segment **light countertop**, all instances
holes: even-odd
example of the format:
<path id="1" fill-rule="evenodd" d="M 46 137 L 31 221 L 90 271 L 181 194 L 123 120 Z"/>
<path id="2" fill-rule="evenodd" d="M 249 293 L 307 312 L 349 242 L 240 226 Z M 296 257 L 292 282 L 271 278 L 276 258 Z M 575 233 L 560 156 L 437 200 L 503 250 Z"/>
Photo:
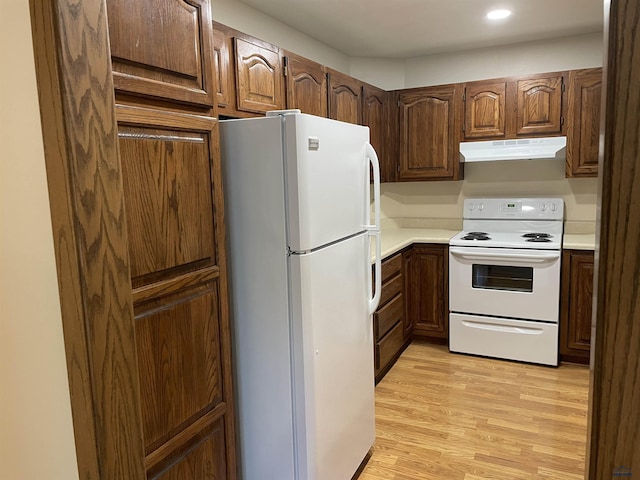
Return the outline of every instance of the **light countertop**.
<path id="1" fill-rule="evenodd" d="M 563 249 L 586 250 L 595 250 L 595 233 L 587 234 L 571 234 L 565 233 L 563 237 Z"/>
<path id="2" fill-rule="evenodd" d="M 389 256 L 414 243 L 427 243 L 448 244 L 449 240 L 459 232 L 459 230 L 438 229 L 428 228 L 400 228 L 396 229 L 383 229 L 381 235 L 381 257 L 384 258 Z"/>

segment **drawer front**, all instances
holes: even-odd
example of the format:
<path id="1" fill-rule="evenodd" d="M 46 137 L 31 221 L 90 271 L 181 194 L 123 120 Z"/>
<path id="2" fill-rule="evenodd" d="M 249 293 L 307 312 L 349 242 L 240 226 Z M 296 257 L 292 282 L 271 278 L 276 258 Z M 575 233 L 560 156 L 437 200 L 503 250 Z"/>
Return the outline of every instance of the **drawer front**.
<path id="1" fill-rule="evenodd" d="M 376 335 L 376 339 L 380 339 L 399 321 L 403 320 L 404 308 L 404 299 L 402 294 L 399 294 L 375 313 Z"/>
<path id="2" fill-rule="evenodd" d="M 403 288 L 403 275 L 397 275 L 391 280 L 383 284 L 381 292 L 381 297 L 379 305 L 384 306 L 387 302 L 393 298 L 401 292 Z"/>
<path id="3" fill-rule="evenodd" d="M 402 323 L 398 323 L 381 341 L 376 344 L 376 370 L 379 370 L 385 367 L 394 357 L 403 346 L 403 327 Z"/>
<path id="4" fill-rule="evenodd" d="M 385 282 L 401 270 L 402 266 L 402 255 L 398 254 L 393 257 L 389 259 L 384 261 L 381 266 L 381 280 L 383 283 Z"/>

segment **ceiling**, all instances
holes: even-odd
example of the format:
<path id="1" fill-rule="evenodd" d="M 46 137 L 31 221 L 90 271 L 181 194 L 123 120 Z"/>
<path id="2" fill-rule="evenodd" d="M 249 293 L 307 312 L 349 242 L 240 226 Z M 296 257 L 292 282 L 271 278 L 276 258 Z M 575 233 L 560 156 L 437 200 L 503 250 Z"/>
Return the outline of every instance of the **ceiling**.
<path id="1" fill-rule="evenodd" d="M 603 0 L 240 0 L 244 3 L 280 21 L 349 56 L 357 57 L 406 58 L 438 53 L 509 44 L 602 31 L 603 27 Z M 487 11 L 498 8 L 508 8 L 514 12 L 507 20 L 491 21 L 485 18 Z"/>

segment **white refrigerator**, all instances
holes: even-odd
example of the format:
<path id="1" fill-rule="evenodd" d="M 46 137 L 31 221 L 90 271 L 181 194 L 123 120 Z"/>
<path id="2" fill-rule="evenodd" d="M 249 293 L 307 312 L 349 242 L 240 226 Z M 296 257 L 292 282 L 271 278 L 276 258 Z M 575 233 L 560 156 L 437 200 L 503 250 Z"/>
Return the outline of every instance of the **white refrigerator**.
<path id="1" fill-rule="evenodd" d="M 379 186 L 378 159 L 369 142 L 369 128 L 291 111 L 272 112 L 261 118 L 220 121 L 230 273 L 231 317 L 241 477 L 245 480 L 349 480 L 356 471 L 375 441 L 373 339 L 371 314 L 378 305 L 380 293 Z M 376 245 L 376 286 L 372 286 L 371 244 Z M 372 189 L 375 221 L 370 220 Z M 369 184 L 370 164 L 374 173 L 373 188 Z"/>

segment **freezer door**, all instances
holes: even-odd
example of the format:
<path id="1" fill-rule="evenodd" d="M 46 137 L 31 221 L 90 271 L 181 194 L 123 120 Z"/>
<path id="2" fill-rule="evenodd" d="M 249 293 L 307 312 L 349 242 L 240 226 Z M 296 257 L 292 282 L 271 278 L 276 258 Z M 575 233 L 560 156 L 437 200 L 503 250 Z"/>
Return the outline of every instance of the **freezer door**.
<path id="1" fill-rule="evenodd" d="M 367 214 L 370 208 L 369 163 L 366 153 L 366 145 L 369 140 L 369 128 L 329 119 L 302 114 L 284 116 L 285 171 L 287 186 L 288 229 L 289 247 L 294 251 L 307 251 L 364 230 L 367 222 Z"/>
<path id="2" fill-rule="evenodd" d="M 373 343 L 372 322 L 368 310 L 369 289 L 367 278 L 370 262 L 366 257 L 368 236 L 363 234 L 308 254 L 290 256 L 294 369 L 294 395 L 295 401 L 298 480 L 334 480 L 351 478 L 375 441 Z"/>

